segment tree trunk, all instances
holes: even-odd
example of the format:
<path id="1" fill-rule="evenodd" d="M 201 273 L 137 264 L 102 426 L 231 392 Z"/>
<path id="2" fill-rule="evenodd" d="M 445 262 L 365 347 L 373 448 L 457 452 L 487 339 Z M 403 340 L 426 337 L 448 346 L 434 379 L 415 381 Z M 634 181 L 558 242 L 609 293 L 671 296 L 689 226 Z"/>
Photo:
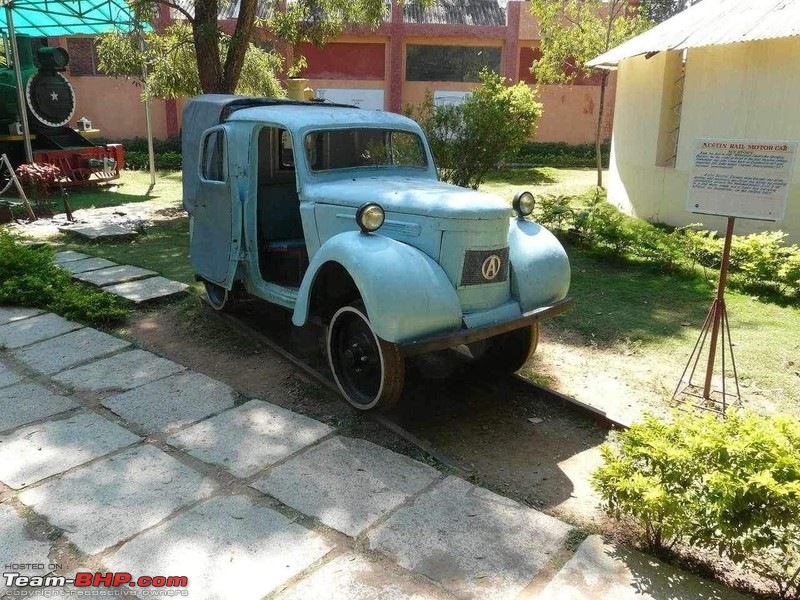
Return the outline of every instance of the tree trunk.
<path id="1" fill-rule="evenodd" d="M 229 91 L 224 89 L 219 46 L 219 32 L 217 20 L 218 16 L 218 0 L 197 0 L 194 4 L 194 18 L 192 22 L 192 30 L 196 53 L 198 71 L 201 89 L 203 93 L 225 93 Z"/>
<path id="2" fill-rule="evenodd" d="M 240 0 L 239 13 L 234 32 L 230 40 L 223 71 L 222 86 L 226 93 L 233 93 L 238 83 L 248 47 L 253 35 L 255 25 L 257 6 L 257 0 Z"/>
<path id="3" fill-rule="evenodd" d="M 601 151 L 602 145 L 602 131 L 604 111 L 605 98 L 608 76 L 608 72 L 604 70 L 601 78 L 600 93 L 596 133 L 596 157 L 597 179 L 597 187 L 603 187 L 602 174 L 603 165 L 602 164 L 602 155 Z"/>

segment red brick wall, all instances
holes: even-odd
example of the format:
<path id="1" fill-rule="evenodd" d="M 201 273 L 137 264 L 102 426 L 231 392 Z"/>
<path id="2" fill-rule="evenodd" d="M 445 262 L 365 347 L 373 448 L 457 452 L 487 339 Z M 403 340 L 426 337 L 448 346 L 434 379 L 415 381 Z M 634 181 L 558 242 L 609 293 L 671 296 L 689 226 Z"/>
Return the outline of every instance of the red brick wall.
<path id="1" fill-rule="evenodd" d="M 304 44 L 295 50 L 295 55 L 300 54 L 306 58 L 308 66 L 302 73 L 302 77 L 313 79 L 340 79 L 381 80 L 385 79 L 385 43 L 330 43 L 322 48 L 309 44 Z"/>

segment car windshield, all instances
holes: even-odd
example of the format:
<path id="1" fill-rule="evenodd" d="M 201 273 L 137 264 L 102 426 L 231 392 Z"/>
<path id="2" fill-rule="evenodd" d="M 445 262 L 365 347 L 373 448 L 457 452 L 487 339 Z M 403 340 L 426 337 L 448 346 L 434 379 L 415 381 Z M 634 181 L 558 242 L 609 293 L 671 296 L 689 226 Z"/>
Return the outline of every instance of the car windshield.
<path id="1" fill-rule="evenodd" d="M 306 158 L 311 169 L 314 172 L 364 167 L 387 167 L 426 168 L 427 158 L 420 135 L 405 131 L 374 128 L 350 128 L 320 131 L 309 133 L 305 139 Z"/>

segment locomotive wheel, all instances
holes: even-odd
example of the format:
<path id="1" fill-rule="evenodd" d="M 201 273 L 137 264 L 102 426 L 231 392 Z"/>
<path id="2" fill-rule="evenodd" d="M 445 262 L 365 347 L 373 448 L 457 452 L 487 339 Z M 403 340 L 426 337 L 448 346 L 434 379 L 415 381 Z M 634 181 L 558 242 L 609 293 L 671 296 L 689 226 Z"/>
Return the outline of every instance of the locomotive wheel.
<path id="1" fill-rule="evenodd" d="M 204 280 L 203 282 L 206 294 L 206 301 L 214 310 L 222 312 L 231 312 L 235 306 L 235 297 L 233 293 L 221 286 Z"/>
<path id="2" fill-rule="evenodd" d="M 336 384 L 347 401 L 356 408 L 364 411 L 373 409 L 386 410 L 392 407 L 400 397 L 404 385 L 405 365 L 397 345 L 383 340 L 376 335 L 362 305 L 349 305 L 341 308 L 335 313 L 329 325 L 327 337 L 327 353 Z"/>
<path id="3" fill-rule="evenodd" d="M 538 321 L 534 321 L 531 325 L 505 333 L 468 345 L 480 369 L 489 372 L 511 374 L 521 369 L 528 360 L 535 352 L 538 345 L 539 335 L 539 326 Z"/>

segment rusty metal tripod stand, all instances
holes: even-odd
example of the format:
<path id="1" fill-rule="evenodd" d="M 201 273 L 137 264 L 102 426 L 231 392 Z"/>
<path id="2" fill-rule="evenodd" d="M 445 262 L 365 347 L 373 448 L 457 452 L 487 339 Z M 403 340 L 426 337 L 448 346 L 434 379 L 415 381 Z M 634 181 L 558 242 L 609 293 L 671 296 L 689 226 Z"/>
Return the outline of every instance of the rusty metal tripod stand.
<path id="1" fill-rule="evenodd" d="M 727 227 L 717 292 L 693 350 L 673 394 L 673 401 L 681 401 L 683 396 L 697 399 L 693 403 L 695 407 L 719 413 L 724 416 L 729 405 L 729 398 L 733 400 L 732 405 L 742 404 L 730 330 L 724 295 L 729 267 L 731 244 L 735 221 L 735 217 L 728 217 Z M 705 377 L 702 388 L 692 382 L 704 349 L 708 341 L 708 354 Z M 718 346 L 721 346 L 721 389 L 712 389 L 712 384 Z M 735 388 L 735 393 L 728 391 L 726 387 L 726 348 L 730 358 Z M 689 373 L 688 381 L 685 377 Z"/>

